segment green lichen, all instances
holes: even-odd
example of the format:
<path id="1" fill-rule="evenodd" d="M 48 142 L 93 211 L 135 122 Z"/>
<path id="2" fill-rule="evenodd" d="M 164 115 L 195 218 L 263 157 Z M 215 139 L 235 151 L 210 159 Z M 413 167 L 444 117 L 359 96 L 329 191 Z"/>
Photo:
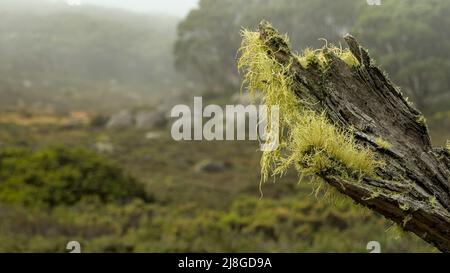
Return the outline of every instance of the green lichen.
<path id="1" fill-rule="evenodd" d="M 358 66 L 359 62 L 355 56 L 351 53 L 349 49 L 342 49 L 335 46 L 326 44 L 323 48 L 314 50 L 310 48 L 306 48 L 301 55 L 297 56 L 296 57 L 299 62 L 304 69 L 317 65 L 322 71 L 325 71 L 328 66 L 328 61 L 326 57 L 327 52 L 331 52 L 338 57 L 344 61 L 347 65 L 351 67 Z"/>
<path id="2" fill-rule="evenodd" d="M 416 119 L 417 123 L 421 124 L 422 126 L 426 126 L 426 118 L 422 115 L 418 115 Z"/>
<path id="3" fill-rule="evenodd" d="M 268 120 L 267 133 L 268 139 L 278 138 L 280 144 L 276 150 L 263 152 L 261 160 L 261 184 L 271 176 L 283 175 L 289 167 L 294 166 L 300 174 L 300 179 L 305 176 L 320 176 L 326 174 L 336 175 L 354 179 L 359 179 L 364 176 L 373 176 L 375 168 L 378 164 L 370 150 L 357 144 L 352 133 L 337 126 L 329 120 L 324 112 L 318 113 L 308 108 L 311 102 L 300 100 L 291 89 L 293 82 L 289 70 L 293 60 L 287 65 L 280 64 L 269 54 L 270 50 L 262 40 L 259 33 L 243 29 L 238 68 L 244 73 L 243 87 L 246 86 L 251 95 L 261 91 L 262 102 L 267 105 L 269 110 L 275 106 L 279 106 L 279 132 L 287 132 L 276 135 L 271 129 L 270 123 L 276 121 Z M 297 57 L 302 66 L 308 67 L 314 63 L 323 69 L 327 66 L 323 51 L 314 51 L 307 49 L 301 57 Z M 356 59 L 351 58 L 348 51 L 335 49 L 347 64 L 356 64 Z M 285 41 L 281 44 L 287 44 L 286 39 L 274 32 L 272 37 L 266 37 L 267 41 Z"/>
<path id="4" fill-rule="evenodd" d="M 411 214 L 409 214 L 403 219 L 402 224 L 403 229 L 406 225 L 413 217 Z"/>
<path id="5" fill-rule="evenodd" d="M 410 101 L 408 97 L 405 97 L 405 100 L 407 104 L 411 107 L 414 107 L 414 103 L 411 101 Z"/>
<path id="6" fill-rule="evenodd" d="M 432 208 L 436 208 L 437 202 L 436 196 L 432 196 L 434 197 L 430 197 L 429 201 Z"/>
<path id="7" fill-rule="evenodd" d="M 399 206 L 399 208 L 405 211 L 408 211 L 410 208 L 409 204 L 405 203 L 400 203 Z"/>
<path id="8" fill-rule="evenodd" d="M 366 201 L 371 200 L 377 198 L 381 195 L 382 191 L 380 189 L 376 189 L 378 190 L 373 191 L 370 196 L 366 197 L 363 197 L 362 200 Z"/>
<path id="9" fill-rule="evenodd" d="M 375 139 L 375 144 L 380 148 L 386 150 L 390 150 L 388 149 L 392 148 L 392 144 L 391 144 L 387 141 L 383 139 L 380 137 L 379 137 Z"/>

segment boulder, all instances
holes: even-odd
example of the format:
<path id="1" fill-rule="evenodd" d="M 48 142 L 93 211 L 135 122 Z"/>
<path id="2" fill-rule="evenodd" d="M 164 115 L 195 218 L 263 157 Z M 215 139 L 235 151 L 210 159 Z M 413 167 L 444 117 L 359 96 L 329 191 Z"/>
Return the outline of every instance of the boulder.
<path id="1" fill-rule="evenodd" d="M 135 117 L 135 124 L 137 128 L 151 128 L 162 127 L 166 125 L 167 123 L 167 117 L 165 112 L 161 110 L 156 110 L 158 111 L 150 112 L 142 111 L 137 113 Z"/>
<path id="2" fill-rule="evenodd" d="M 164 135 L 162 134 L 164 133 L 160 132 L 151 131 L 146 133 L 145 138 L 149 140 L 161 138 Z"/>
<path id="3" fill-rule="evenodd" d="M 118 113 L 112 116 L 107 123 L 106 127 L 110 129 L 117 128 L 127 128 L 133 126 L 134 122 L 133 114 L 128 110 L 123 110 Z"/>
<path id="4" fill-rule="evenodd" d="M 230 168 L 231 164 L 228 162 L 220 161 L 216 161 L 208 159 L 204 160 L 203 160 L 196 164 L 194 168 L 196 172 L 221 172 L 226 170 Z"/>
<path id="5" fill-rule="evenodd" d="M 114 152 L 114 148 L 113 144 L 106 142 L 97 142 L 95 145 L 96 150 L 100 153 L 109 154 Z"/>

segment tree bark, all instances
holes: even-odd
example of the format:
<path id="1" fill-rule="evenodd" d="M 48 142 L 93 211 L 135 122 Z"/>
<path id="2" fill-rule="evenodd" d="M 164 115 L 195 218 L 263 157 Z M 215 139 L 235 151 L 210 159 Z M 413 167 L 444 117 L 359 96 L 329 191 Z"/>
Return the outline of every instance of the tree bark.
<path id="1" fill-rule="evenodd" d="M 450 154 L 448 149 L 444 148 L 433 149 L 423 116 L 403 96 L 399 90 L 373 61 L 366 50 L 360 46 L 356 39 L 349 35 L 344 38 L 351 52 L 359 60 L 359 65 L 351 67 L 333 53 L 324 49 L 328 65 L 327 70 L 323 71 L 313 66 L 304 69 L 293 54 L 285 41 L 272 33 L 277 33 L 269 24 L 262 22 L 259 27 L 260 38 L 268 48 L 267 54 L 283 65 L 291 64 L 289 72 L 294 79 L 291 89 L 298 97 L 312 99 L 318 102 L 313 106 L 315 110 L 326 112 L 330 120 L 344 128 L 352 128 L 357 141 L 375 152 L 377 159 L 384 161 L 385 166 L 376 170 L 377 178 L 363 178 L 362 183 L 356 183 L 328 173 L 317 174 L 335 188 L 358 203 L 369 208 L 402 226 L 406 230 L 414 233 L 443 252 L 450 252 Z M 381 147 L 375 143 L 378 137 L 390 143 L 392 147 Z"/>

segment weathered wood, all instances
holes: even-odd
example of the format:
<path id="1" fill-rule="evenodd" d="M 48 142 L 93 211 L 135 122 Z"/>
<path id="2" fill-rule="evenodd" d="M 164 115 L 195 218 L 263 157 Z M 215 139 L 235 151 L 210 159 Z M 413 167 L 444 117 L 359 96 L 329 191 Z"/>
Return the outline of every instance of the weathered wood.
<path id="1" fill-rule="evenodd" d="M 404 98 L 399 90 L 379 68 L 374 64 L 367 51 L 361 47 L 354 37 L 348 35 L 344 38 L 352 52 L 361 65 L 351 67 L 333 53 L 325 50 L 328 67 L 325 72 L 316 67 L 303 68 L 284 40 L 273 34 L 276 30 L 266 23 L 261 23 L 259 27 L 260 37 L 269 49 L 266 53 L 282 64 L 292 64 L 289 72 L 294 79 L 292 89 L 298 97 L 312 99 L 318 103 L 313 106 L 317 111 L 325 111 L 330 119 L 336 124 L 345 128 L 353 128 L 358 142 L 374 151 L 378 159 L 386 163 L 384 167 L 377 168 L 376 172 L 377 178 L 364 178 L 361 184 L 325 173 L 317 174 L 331 185 L 360 204 L 366 206 L 403 226 L 406 231 L 411 231 L 443 252 L 450 252 L 450 153 L 446 148 L 433 149 L 423 116 Z M 375 143 L 378 137 L 392 144 L 389 148 L 379 146 Z"/>

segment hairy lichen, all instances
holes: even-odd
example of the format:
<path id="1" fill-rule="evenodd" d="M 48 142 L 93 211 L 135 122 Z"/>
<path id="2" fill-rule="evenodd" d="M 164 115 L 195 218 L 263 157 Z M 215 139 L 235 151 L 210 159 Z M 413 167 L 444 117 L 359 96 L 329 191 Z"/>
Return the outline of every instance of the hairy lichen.
<path id="1" fill-rule="evenodd" d="M 429 202 L 432 208 L 436 208 L 437 202 L 436 196 L 431 197 L 429 198 Z"/>
<path id="2" fill-rule="evenodd" d="M 325 55 L 327 52 L 331 52 L 338 57 L 344 61 L 347 65 L 351 67 L 359 65 L 357 58 L 351 53 L 349 49 L 342 49 L 335 46 L 326 44 L 323 48 L 314 50 L 310 48 L 306 48 L 300 56 L 296 56 L 298 60 L 302 67 L 306 69 L 312 65 L 318 65 L 321 70 L 325 71 L 328 65 L 328 61 Z"/>
<path id="3" fill-rule="evenodd" d="M 407 217 L 406 215 L 402 221 L 402 227 L 404 228 L 406 225 L 413 217 L 411 214 L 408 214 Z"/>
<path id="4" fill-rule="evenodd" d="M 267 132 L 268 138 L 278 138 L 280 144 L 276 150 L 263 152 L 261 163 L 261 183 L 266 182 L 270 175 L 275 176 L 284 174 L 290 166 L 295 166 L 301 177 L 308 176 L 338 175 L 346 178 L 358 180 L 362 177 L 374 175 L 374 170 L 378 163 L 370 150 L 357 144 L 352 133 L 333 124 L 326 116 L 324 112 L 319 113 L 308 108 L 311 102 L 300 100 L 291 89 L 294 82 L 289 71 L 293 61 L 293 57 L 287 65 L 278 62 L 273 56 L 258 32 L 243 30 L 238 69 L 244 73 L 243 87 L 246 86 L 251 95 L 261 91 L 263 103 L 267 105 L 269 110 L 275 106 L 279 106 L 279 121 L 268 120 Z M 302 57 L 297 58 L 302 66 L 307 67 L 313 63 L 317 63 L 321 68 L 325 68 L 326 62 L 323 51 L 314 51 L 307 49 Z M 350 56 L 348 51 L 334 49 L 344 61 L 350 65 L 356 64 L 356 58 Z M 274 32 L 275 37 L 265 37 L 266 41 L 283 40 L 286 45 L 286 39 Z M 270 125 L 273 122 L 279 122 L 279 135 L 275 135 Z"/>
<path id="5" fill-rule="evenodd" d="M 422 115 L 418 115 L 416 119 L 417 123 L 422 124 L 420 125 L 426 126 L 426 118 Z"/>
<path id="6" fill-rule="evenodd" d="M 450 140 L 447 140 L 446 144 L 446 148 L 450 153 Z"/>
<path id="7" fill-rule="evenodd" d="M 413 105 L 415 104 L 411 101 L 410 101 L 408 97 L 404 97 L 407 104 L 411 107 L 415 106 Z"/>
<path id="8" fill-rule="evenodd" d="M 399 208 L 405 211 L 408 211 L 410 209 L 410 205 L 406 203 L 399 203 Z"/>
<path id="9" fill-rule="evenodd" d="M 379 189 L 374 191 L 373 191 L 370 196 L 364 197 L 361 199 L 366 201 L 371 200 L 377 198 L 381 195 L 381 190 Z"/>
<path id="10" fill-rule="evenodd" d="M 380 137 L 379 137 L 375 139 L 375 143 L 378 147 L 382 149 L 389 150 L 391 147 L 392 149 L 392 144 L 391 144 L 387 141 L 383 139 Z"/>

